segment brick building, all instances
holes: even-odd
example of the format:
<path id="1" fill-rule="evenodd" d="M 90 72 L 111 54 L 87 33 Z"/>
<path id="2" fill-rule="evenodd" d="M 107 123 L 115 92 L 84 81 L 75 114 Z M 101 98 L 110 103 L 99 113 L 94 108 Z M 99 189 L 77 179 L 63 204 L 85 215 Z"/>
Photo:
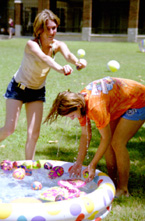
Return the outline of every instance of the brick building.
<path id="1" fill-rule="evenodd" d="M 0 30 L 7 30 L 7 23 L 8 17 L 12 17 L 14 21 L 15 25 L 15 35 L 18 36 L 24 35 L 25 36 L 29 35 L 31 36 L 33 32 L 33 22 L 36 14 L 45 8 L 51 9 L 55 13 L 56 13 L 61 20 L 61 23 L 58 29 L 57 37 L 61 39 L 65 37 L 66 40 L 72 40 L 101 41 L 124 41 L 135 42 L 144 37 L 145 33 L 145 19 L 144 15 L 145 7 L 145 0 L 30 0 L 0 0 Z"/>

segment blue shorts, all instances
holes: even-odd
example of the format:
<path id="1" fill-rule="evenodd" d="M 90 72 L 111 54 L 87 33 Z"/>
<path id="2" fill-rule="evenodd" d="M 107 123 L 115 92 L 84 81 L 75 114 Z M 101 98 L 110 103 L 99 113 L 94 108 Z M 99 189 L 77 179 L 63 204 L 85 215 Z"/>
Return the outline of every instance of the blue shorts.
<path id="1" fill-rule="evenodd" d="M 122 116 L 124 118 L 130 120 L 138 121 L 139 120 L 145 120 L 145 107 L 137 109 L 135 109 L 135 108 L 127 110 Z"/>
<path id="2" fill-rule="evenodd" d="M 43 88 L 39 89 L 30 89 L 26 87 L 25 88 L 20 86 L 24 86 L 20 84 L 15 81 L 14 77 L 13 77 L 7 88 L 6 93 L 4 95 L 5 98 L 8 99 L 13 99 L 22 101 L 24 103 L 36 101 L 41 101 L 45 102 L 45 85 Z"/>

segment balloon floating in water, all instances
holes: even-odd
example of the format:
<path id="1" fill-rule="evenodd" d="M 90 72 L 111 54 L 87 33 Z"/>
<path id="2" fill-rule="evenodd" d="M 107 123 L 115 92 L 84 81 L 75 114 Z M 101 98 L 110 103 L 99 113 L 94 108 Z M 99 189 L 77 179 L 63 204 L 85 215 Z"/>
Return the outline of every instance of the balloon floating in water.
<path id="1" fill-rule="evenodd" d="M 61 195 L 57 195 L 55 199 L 55 201 L 58 201 L 65 200 L 65 197 Z"/>
<path id="2" fill-rule="evenodd" d="M 140 41 L 139 44 L 139 48 L 141 52 L 145 52 L 145 39 L 144 39 Z"/>
<path id="3" fill-rule="evenodd" d="M 77 55 L 82 58 L 82 57 L 86 56 L 84 55 L 86 54 L 84 49 L 80 49 L 77 51 Z"/>
<path id="4" fill-rule="evenodd" d="M 35 181 L 31 184 L 31 188 L 34 190 L 41 190 L 42 188 L 42 184 L 40 183 L 41 182 Z"/>
<path id="5" fill-rule="evenodd" d="M 49 170 L 53 168 L 52 164 L 48 162 L 47 161 L 44 165 L 44 169 L 45 169 Z"/>
<path id="6" fill-rule="evenodd" d="M 4 171 L 8 171 L 12 170 L 13 166 L 11 162 L 12 161 L 7 160 L 3 160 L 0 164 L 0 168 L 4 170 Z"/>
<path id="7" fill-rule="evenodd" d="M 21 168 L 17 168 L 19 169 L 15 169 L 13 173 L 13 177 L 16 179 L 22 180 L 23 178 L 24 180 L 25 174 L 25 170 Z"/>
<path id="8" fill-rule="evenodd" d="M 27 169 L 26 167 L 25 172 L 26 177 L 27 176 L 31 176 L 32 174 L 32 169 Z"/>
<path id="9" fill-rule="evenodd" d="M 59 166 L 56 166 L 52 168 L 49 173 L 48 176 L 50 179 L 54 179 L 62 176 L 64 172 L 64 171 L 63 167 Z"/>
<path id="10" fill-rule="evenodd" d="M 119 62 L 118 62 L 115 60 L 110 60 L 107 64 L 107 69 L 112 72 L 115 72 L 120 69 L 120 65 Z"/>
<path id="11" fill-rule="evenodd" d="M 20 162 L 16 161 L 14 161 L 13 164 L 13 168 L 17 168 L 22 164 Z"/>
<path id="12" fill-rule="evenodd" d="M 84 171 L 83 173 L 83 177 L 86 179 L 87 177 L 88 179 L 89 173 L 88 171 Z"/>

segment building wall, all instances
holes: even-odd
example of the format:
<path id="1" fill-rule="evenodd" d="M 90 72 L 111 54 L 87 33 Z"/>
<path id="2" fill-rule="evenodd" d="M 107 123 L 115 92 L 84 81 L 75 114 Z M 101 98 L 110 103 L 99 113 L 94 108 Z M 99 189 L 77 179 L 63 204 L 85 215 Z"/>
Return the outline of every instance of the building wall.
<path id="1" fill-rule="evenodd" d="M 36 16 L 38 12 L 38 0 L 30 0 L 32 1 L 27 0 L 23 0 L 23 11 L 22 26 L 22 35 L 32 35 L 33 31 L 33 23 Z"/>
<path id="2" fill-rule="evenodd" d="M 82 19 L 83 1 L 84 0 L 79 0 L 81 1 L 67 1 L 69 2 L 63 1 L 57 1 L 56 8 L 56 13 L 60 19 L 61 20 L 60 27 L 59 26 L 58 31 L 63 32 L 81 32 Z"/>
<path id="3" fill-rule="evenodd" d="M 90 24 L 92 23 L 91 27 L 88 28 L 91 30 L 91 39 L 95 39 L 95 36 L 108 35 L 127 35 L 128 24 L 129 14 L 129 6 L 131 1 L 140 1 L 139 19 L 138 30 L 138 34 L 145 34 L 145 18 L 144 14 L 145 8 L 145 0 L 92 0 L 92 14 Z M 55 2 L 55 12 L 61 20 L 61 23 L 58 29 L 58 31 L 62 37 L 62 33 L 69 33 L 67 36 L 69 37 L 70 33 L 76 33 L 72 36 L 78 36 L 82 33 L 83 19 L 83 4 L 86 0 L 43 0 L 22 0 L 23 7 L 22 20 L 22 30 L 21 35 L 32 35 L 33 29 L 33 25 L 34 19 L 39 10 L 40 2 L 41 1 L 44 3 L 47 2 L 47 5 L 54 6 Z M 15 7 L 14 0 L 0 0 L 0 32 L 3 25 L 7 30 L 7 25 L 8 17 L 12 17 L 15 21 Z M 127 38 L 125 36 L 124 40 Z"/>
<path id="4" fill-rule="evenodd" d="M 141 34 L 145 34 L 145 0 L 140 0 L 140 5 L 139 14 L 139 18 L 138 33 Z"/>
<path id="5" fill-rule="evenodd" d="M 127 34 L 128 23 L 129 5 L 130 0 L 116 0 L 118 1 L 110 0 L 96 0 L 98 1 L 93 0 L 92 15 L 92 33 L 95 34 L 109 34 L 107 33 L 114 34 Z"/>

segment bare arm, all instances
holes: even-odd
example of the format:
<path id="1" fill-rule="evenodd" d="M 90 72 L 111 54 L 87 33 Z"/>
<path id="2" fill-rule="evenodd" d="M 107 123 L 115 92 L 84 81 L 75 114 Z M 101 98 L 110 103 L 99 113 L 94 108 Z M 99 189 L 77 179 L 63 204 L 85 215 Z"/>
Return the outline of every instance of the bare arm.
<path id="1" fill-rule="evenodd" d="M 38 59 L 45 63 L 46 64 L 51 68 L 52 68 L 56 71 L 60 73 L 67 74 L 70 72 L 71 73 L 73 71 L 71 67 L 68 65 L 67 65 L 63 67 L 56 62 L 49 56 L 44 53 L 43 52 L 40 48 L 38 44 L 35 42 L 31 40 L 30 39 L 27 43 L 25 50 L 26 53 L 30 53 L 34 55 L 35 57 L 36 55 L 36 59 Z"/>
<path id="2" fill-rule="evenodd" d="M 89 165 L 87 169 L 89 173 L 89 176 L 86 181 L 87 182 L 91 181 L 94 178 L 95 174 L 95 170 L 97 165 L 99 161 L 103 156 L 107 148 L 111 141 L 111 133 L 110 124 L 109 124 L 104 128 L 99 130 L 99 131 L 101 135 L 101 140 L 99 146 L 93 159 Z"/>
<path id="3" fill-rule="evenodd" d="M 79 59 L 72 53 L 70 51 L 67 46 L 64 42 L 60 42 L 59 40 L 59 50 L 64 57 L 67 61 L 73 64 L 77 67 L 79 67 L 79 69 L 85 68 L 87 64 L 86 60 L 84 59 Z"/>
<path id="4" fill-rule="evenodd" d="M 89 120 L 87 124 L 87 125 L 82 127 L 82 129 L 80 141 L 79 149 L 77 158 L 76 163 L 75 163 L 70 171 L 70 176 L 73 175 L 77 176 L 81 176 L 81 171 L 82 165 L 86 155 L 87 151 L 88 148 L 90 143 L 92 134 L 91 131 L 91 124 Z"/>

